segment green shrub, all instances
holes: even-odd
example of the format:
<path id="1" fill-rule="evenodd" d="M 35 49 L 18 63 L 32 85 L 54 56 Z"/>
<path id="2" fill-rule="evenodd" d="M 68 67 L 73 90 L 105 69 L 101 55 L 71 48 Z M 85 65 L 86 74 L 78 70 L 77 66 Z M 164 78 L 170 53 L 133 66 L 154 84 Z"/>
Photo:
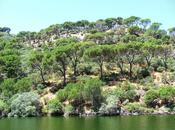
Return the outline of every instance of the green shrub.
<path id="1" fill-rule="evenodd" d="M 153 70 L 157 70 L 157 68 L 162 67 L 164 66 L 163 62 L 159 59 L 155 58 L 152 60 L 152 62 L 151 66 L 155 69 Z"/>
<path id="2" fill-rule="evenodd" d="M 1 95 L 3 98 L 7 100 L 16 93 L 14 86 L 15 84 L 15 80 L 11 78 L 7 79 L 5 79 L 0 85 Z"/>
<path id="3" fill-rule="evenodd" d="M 155 107 L 156 103 L 155 105 L 154 100 L 158 98 L 159 96 L 159 94 L 157 90 L 152 90 L 152 89 L 148 91 L 147 91 L 144 97 L 145 102 L 148 106 L 153 107 Z"/>
<path id="4" fill-rule="evenodd" d="M 60 114 L 58 115 L 63 114 L 63 112 L 62 108 L 63 110 L 61 102 L 60 103 L 58 99 L 53 99 L 49 101 L 47 105 L 48 111 L 51 115 L 55 115 Z"/>
<path id="5" fill-rule="evenodd" d="M 166 72 L 162 73 L 162 82 L 165 84 L 169 83 L 169 84 L 174 82 L 175 80 L 175 72 L 171 73 Z"/>
<path id="6" fill-rule="evenodd" d="M 145 77 L 150 76 L 150 73 L 148 69 L 147 68 L 144 68 L 137 70 L 137 76 L 140 78 L 147 78 Z"/>
<path id="7" fill-rule="evenodd" d="M 129 99 L 129 101 L 134 101 L 134 100 L 136 97 L 136 92 L 133 90 L 129 90 L 125 92 L 124 97 L 125 99 Z"/>
<path id="8" fill-rule="evenodd" d="M 0 100 L 0 111 L 2 111 L 6 109 L 7 108 L 7 104 L 2 100 Z"/>
<path id="9" fill-rule="evenodd" d="M 66 89 L 62 89 L 58 91 L 57 94 L 56 94 L 59 101 L 62 102 L 66 100 L 68 96 L 68 91 L 67 93 Z"/>
<path id="10" fill-rule="evenodd" d="M 152 77 L 149 76 L 140 80 L 140 84 L 143 85 L 144 88 L 142 88 L 146 90 L 150 89 L 150 86 L 153 86 L 154 80 Z"/>
<path id="11" fill-rule="evenodd" d="M 94 107 L 94 109 L 96 109 L 100 106 L 102 98 L 101 89 L 102 84 L 103 86 L 103 82 L 98 79 L 84 77 L 80 77 L 82 78 L 78 79 L 77 83 L 71 83 L 67 84 L 67 85 L 63 90 L 59 90 L 57 93 L 57 97 L 60 102 L 62 102 L 66 100 L 70 100 L 70 101 L 74 100 L 79 101 L 85 100 L 86 101 L 91 101 Z"/>
<path id="12" fill-rule="evenodd" d="M 174 72 L 170 74 L 169 79 L 171 82 L 175 81 L 175 72 Z"/>
<path id="13" fill-rule="evenodd" d="M 169 100 L 173 98 L 174 96 L 175 98 L 175 88 L 171 86 L 163 86 L 165 87 L 161 87 L 159 90 L 159 93 L 160 99 L 165 100 Z"/>
<path id="14" fill-rule="evenodd" d="M 8 106 L 4 101 L 0 99 L 0 117 L 5 115 L 5 114 L 8 110 Z"/>
<path id="15" fill-rule="evenodd" d="M 106 103 L 102 103 L 102 104 L 99 110 L 99 114 L 104 115 L 119 115 L 120 113 L 120 108 L 121 110 L 120 106 L 117 105 L 117 104 L 119 101 L 118 97 L 114 95 L 109 95 L 106 99 Z"/>
<path id="16" fill-rule="evenodd" d="M 120 86 L 123 90 L 127 91 L 130 90 L 135 89 L 135 85 L 134 87 L 129 81 L 124 81 L 124 82 L 120 84 Z"/>
<path id="17" fill-rule="evenodd" d="M 123 89 L 119 88 L 118 88 L 114 90 L 115 94 L 120 100 L 124 100 L 125 91 Z"/>
<path id="18" fill-rule="evenodd" d="M 143 105 L 137 102 L 132 102 L 134 103 L 129 103 L 125 106 L 125 110 L 126 109 L 131 112 L 139 111 L 143 111 Z"/>
<path id="19" fill-rule="evenodd" d="M 37 89 L 44 89 L 46 87 L 42 84 L 37 84 Z"/>
<path id="20" fill-rule="evenodd" d="M 123 102 L 124 100 L 128 99 L 130 101 L 134 101 L 137 95 L 136 94 L 135 90 L 134 89 L 128 90 L 127 91 L 121 88 L 116 88 L 116 89 L 108 91 L 103 92 L 103 96 L 104 98 L 108 98 L 108 96 L 112 96 L 110 95 L 116 96 L 119 100 Z"/>
<path id="21" fill-rule="evenodd" d="M 26 92 L 30 91 L 30 90 L 32 86 L 32 82 L 29 78 L 25 77 L 26 78 L 23 78 L 17 81 L 15 85 L 14 86 L 16 91 L 19 92 Z"/>
<path id="22" fill-rule="evenodd" d="M 57 98 L 62 102 L 66 100 L 79 99 L 83 98 L 82 97 L 82 94 L 83 90 L 82 89 L 82 85 L 79 83 L 71 83 L 67 84 L 67 86 L 63 89 L 58 91 L 57 94 Z"/>
<path id="23" fill-rule="evenodd" d="M 74 99 L 78 99 L 78 100 L 82 98 L 83 87 L 81 86 L 84 86 L 79 83 L 71 83 L 67 85 L 66 88 L 68 92 L 68 98 L 69 100 Z"/>
<path id="24" fill-rule="evenodd" d="M 165 69 L 165 68 L 161 66 L 157 68 L 158 73 L 159 72 L 163 72 Z"/>
<path id="25" fill-rule="evenodd" d="M 113 95 L 119 98 L 120 96 L 121 98 L 122 94 L 123 96 L 125 91 L 120 88 L 115 88 L 117 89 L 104 91 L 103 90 L 102 94 L 104 98 L 106 98 L 111 95 Z"/>
<path id="26" fill-rule="evenodd" d="M 92 102 L 93 106 L 95 111 L 97 111 L 101 104 L 102 98 L 101 87 L 103 84 L 103 82 L 101 80 L 92 78 L 87 78 L 82 82 L 84 82 L 83 93 L 83 98 L 86 100 L 88 100 Z"/>
<path id="27" fill-rule="evenodd" d="M 141 114 L 154 112 L 153 111 L 153 109 L 146 108 L 146 106 L 145 105 L 138 102 L 132 102 L 134 103 L 129 103 L 125 106 L 124 107 L 127 111 L 132 112 L 130 113 L 137 112 Z"/>
<path id="28" fill-rule="evenodd" d="M 96 64 L 92 63 L 82 63 L 84 64 L 80 64 L 78 68 L 80 69 L 78 69 L 79 73 L 83 74 L 82 73 L 89 75 L 92 74 L 96 75 L 97 73 L 98 75 L 99 69 L 98 71 L 98 66 Z"/>
<path id="29" fill-rule="evenodd" d="M 74 113 L 74 107 L 73 106 L 69 104 L 70 105 L 66 105 L 64 108 L 64 116 L 68 116 Z"/>
<path id="30" fill-rule="evenodd" d="M 171 72 L 174 72 L 175 70 L 175 59 L 174 61 L 173 57 L 169 57 L 171 58 L 168 58 L 167 64 L 168 68 Z"/>
<path id="31" fill-rule="evenodd" d="M 12 116 L 16 117 L 17 116 L 21 117 L 34 116 L 39 116 L 41 113 L 41 105 L 39 101 L 39 95 L 33 92 L 25 92 L 25 93 L 14 95 L 10 101 L 10 109 L 11 111 L 8 116 Z"/>

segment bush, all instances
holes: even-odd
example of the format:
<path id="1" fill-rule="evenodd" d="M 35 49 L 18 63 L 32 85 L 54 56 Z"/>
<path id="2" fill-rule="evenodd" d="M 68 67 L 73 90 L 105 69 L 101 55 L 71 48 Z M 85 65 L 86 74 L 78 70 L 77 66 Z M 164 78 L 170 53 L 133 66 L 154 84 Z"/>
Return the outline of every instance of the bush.
<path id="1" fill-rule="evenodd" d="M 152 90 L 152 89 L 148 91 L 147 91 L 144 97 L 145 102 L 148 106 L 153 107 L 155 107 L 156 103 L 154 102 L 156 98 L 157 99 L 159 96 L 159 94 L 157 90 Z"/>
<path id="2" fill-rule="evenodd" d="M 151 66 L 155 69 L 153 70 L 157 70 L 159 67 L 163 67 L 164 66 L 163 62 L 159 59 L 155 58 L 156 59 L 153 59 Z"/>
<path id="3" fill-rule="evenodd" d="M 114 90 L 115 94 L 120 100 L 124 100 L 125 90 L 121 89 L 122 88 L 118 88 Z"/>
<path id="4" fill-rule="evenodd" d="M 130 112 L 143 112 L 142 106 L 143 107 L 140 103 L 136 102 L 132 102 L 134 103 L 128 103 L 124 108 L 128 110 Z"/>
<path id="5" fill-rule="evenodd" d="M 154 80 L 152 77 L 149 76 L 145 78 L 140 80 L 140 84 L 143 85 L 144 88 L 142 88 L 146 90 L 150 89 L 150 86 L 153 86 Z"/>
<path id="6" fill-rule="evenodd" d="M 136 93 L 135 90 L 129 90 L 125 92 L 124 97 L 124 98 L 129 100 L 130 101 L 134 101 L 136 97 Z"/>
<path id="7" fill-rule="evenodd" d="M 39 101 L 39 95 L 33 92 L 25 92 L 25 93 L 14 95 L 10 101 L 10 107 L 11 111 L 8 116 L 21 117 L 34 116 L 39 116 L 41 113 L 41 105 Z"/>
<path id="8" fill-rule="evenodd" d="M 32 87 L 32 83 L 30 79 L 26 77 L 24 78 L 23 78 L 17 81 L 15 85 L 14 86 L 15 90 L 18 92 L 26 92 L 30 91 L 31 87 Z"/>
<path id="9" fill-rule="evenodd" d="M 95 111 L 97 111 L 101 104 L 102 99 L 101 88 L 102 84 L 103 86 L 103 82 L 101 80 L 92 78 L 85 78 L 83 82 L 84 82 L 83 93 L 83 98 L 86 100 L 88 100 L 92 102 L 93 106 Z"/>
<path id="10" fill-rule="evenodd" d="M 106 98 L 109 98 L 107 97 L 112 95 L 115 96 L 122 102 L 128 99 L 130 101 L 134 101 L 135 100 L 137 95 L 136 96 L 136 91 L 133 89 L 131 89 L 127 90 L 127 91 L 121 88 L 117 88 L 113 90 L 108 91 L 110 90 L 103 92 L 103 96 Z"/>
<path id="11" fill-rule="evenodd" d="M 82 98 L 83 87 L 81 86 L 84 86 L 79 83 L 71 83 L 67 85 L 66 88 L 68 92 L 68 99 L 70 100 L 74 99 L 74 100 L 78 99 L 77 100 L 83 99 Z"/>
<path id="12" fill-rule="evenodd" d="M 159 93 L 160 99 L 168 101 L 169 100 L 170 100 L 175 97 L 175 88 L 171 86 L 163 86 L 165 87 L 161 87 L 159 90 Z"/>
<path id="13" fill-rule="evenodd" d="M 135 85 L 134 87 L 129 81 L 124 81 L 124 82 L 120 84 L 120 88 L 121 88 L 126 91 L 130 90 L 135 89 Z"/>
<path id="14" fill-rule="evenodd" d="M 38 90 L 43 89 L 46 87 L 42 84 L 37 84 L 37 89 L 40 89 Z"/>
<path id="15" fill-rule="evenodd" d="M 162 74 L 162 82 L 165 84 L 169 83 L 167 84 L 169 84 L 174 82 L 175 80 L 175 72 L 171 73 L 165 72 L 163 73 Z"/>
<path id="16" fill-rule="evenodd" d="M 79 68 L 78 72 L 82 74 L 83 74 L 83 73 L 88 75 L 93 74 L 98 75 L 99 70 L 98 72 L 98 66 L 96 64 L 92 63 L 86 63 L 88 64 L 85 63 L 83 64 L 81 64 L 77 67 Z"/>
<path id="17" fill-rule="evenodd" d="M 103 82 L 98 79 L 89 78 L 85 77 L 81 77 L 81 79 L 78 79 L 77 83 L 71 83 L 67 84 L 67 85 L 64 89 L 57 92 L 57 98 L 58 98 L 60 102 L 62 102 L 66 100 L 73 101 L 83 101 L 81 100 L 87 101 L 91 101 L 95 110 L 100 106 L 102 98 L 101 89 L 100 87 L 103 85 Z"/>
<path id="18" fill-rule="evenodd" d="M 120 97 L 123 95 L 124 95 L 125 91 L 120 88 L 117 88 L 113 90 L 102 91 L 104 92 L 102 93 L 104 98 L 107 98 L 108 96 L 113 95 L 119 98 Z"/>
<path id="19" fill-rule="evenodd" d="M 62 102 L 66 100 L 68 96 L 68 91 L 67 93 L 66 89 L 62 89 L 58 91 L 57 94 L 56 94 L 59 101 Z"/>
<path id="20" fill-rule="evenodd" d="M 174 72 L 175 70 L 175 59 L 174 61 L 173 57 L 169 57 L 171 58 L 168 58 L 167 64 L 168 68 L 171 72 Z"/>
<path id="21" fill-rule="evenodd" d="M 118 97 L 114 95 L 111 95 L 106 98 L 106 103 L 103 103 L 100 108 L 99 110 L 99 114 L 102 115 L 109 115 L 107 116 L 112 115 L 119 115 L 120 113 L 120 109 L 121 109 L 119 105 L 118 107 L 118 101 L 119 103 Z"/>
<path id="22" fill-rule="evenodd" d="M 145 105 L 138 102 L 132 102 L 134 103 L 129 103 L 125 106 L 124 107 L 126 110 L 132 113 L 136 113 L 135 112 L 142 114 L 146 113 L 150 113 L 154 111 L 153 110 L 148 108 L 147 109 Z"/>
<path id="23" fill-rule="evenodd" d="M 68 85 L 63 89 L 57 92 L 57 98 L 60 99 L 58 100 L 62 102 L 66 100 L 81 99 L 82 97 L 82 87 L 80 86 L 83 86 L 79 83 L 68 83 L 70 84 L 66 84 Z"/>
<path id="24" fill-rule="evenodd" d="M 0 100 L 0 111 L 2 111 L 6 109 L 7 109 L 7 104 L 2 100 Z"/>
<path id="25" fill-rule="evenodd" d="M 58 100 L 59 99 L 53 99 L 49 101 L 47 105 L 48 111 L 51 115 L 62 115 L 63 114 L 62 105 Z"/>
<path id="26" fill-rule="evenodd" d="M 137 76 L 140 78 L 144 78 L 151 75 L 150 74 L 150 73 L 148 69 L 146 68 L 141 68 L 143 69 L 139 69 L 137 72 Z"/>
<path id="27" fill-rule="evenodd" d="M 0 85 L 1 94 L 2 98 L 5 98 L 3 99 L 8 100 L 10 97 L 16 93 L 14 86 L 15 82 L 15 80 L 11 78 L 7 79 L 5 79 Z"/>
<path id="28" fill-rule="evenodd" d="M 163 72 L 165 69 L 165 68 L 161 66 L 157 68 L 158 73 L 159 72 Z"/>
<path id="29" fill-rule="evenodd" d="M 6 114 L 8 110 L 8 105 L 2 100 L 0 100 L 0 117 L 4 116 Z"/>
<path id="30" fill-rule="evenodd" d="M 74 113 L 74 109 L 72 105 L 66 105 L 64 108 L 64 116 L 68 116 L 73 114 Z"/>
<path id="31" fill-rule="evenodd" d="M 130 99 L 128 100 L 133 101 L 135 99 L 136 95 L 136 93 L 134 89 L 135 89 L 135 85 L 134 87 L 130 82 L 127 81 L 122 83 L 118 86 L 120 87 L 114 90 L 114 95 L 118 97 L 121 102 L 122 100 L 122 102 L 127 99 Z"/>
<path id="32" fill-rule="evenodd" d="M 162 100 L 160 105 L 166 105 L 168 107 L 172 107 L 174 103 L 175 92 L 175 88 L 172 86 L 162 86 L 164 87 L 161 87 L 157 90 L 149 90 L 145 95 L 145 102 L 148 106 L 153 107 L 155 107 L 156 104 L 158 104 L 158 100 Z M 157 102 L 156 100 L 157 98 Z"/>
<path id="33" fill-rule="evenodd" d="M 42 84 L 37 84 L 36 89 L 37 93 L 40 94 L 44 93 L 44 88 L 47 87 Z"/>
<path id="34" fill-rule="evenodd" d="M 134 101 L 135 97 L 136 97 L 136 93 L 135 90 L 131 90 L 125 91 L 121 89 L 117 89 L 115 90 L 115 94 L 119 99 L 119 100 L 123 102 L 124 100 L 128 99 L 130 101 Z"/>

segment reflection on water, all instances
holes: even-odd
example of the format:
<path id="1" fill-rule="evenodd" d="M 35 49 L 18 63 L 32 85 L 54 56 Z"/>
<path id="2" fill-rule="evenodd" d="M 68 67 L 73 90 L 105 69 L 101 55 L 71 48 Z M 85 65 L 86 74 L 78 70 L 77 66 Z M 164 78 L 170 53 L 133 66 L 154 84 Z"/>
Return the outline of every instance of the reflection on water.
<path id="1" fill-rule="evenodd" d="M 81 117 L 83 118 L 77 117 L 71 117 L 67 118 L 61 117 L 43 117 L 23 118 L 12 118 L 0 119 L 0 130 L 175 130 L 175 115 L 170 115 L 172 116 L 126 116 L 120 117 L 122 116 L 112 117 Z"/>

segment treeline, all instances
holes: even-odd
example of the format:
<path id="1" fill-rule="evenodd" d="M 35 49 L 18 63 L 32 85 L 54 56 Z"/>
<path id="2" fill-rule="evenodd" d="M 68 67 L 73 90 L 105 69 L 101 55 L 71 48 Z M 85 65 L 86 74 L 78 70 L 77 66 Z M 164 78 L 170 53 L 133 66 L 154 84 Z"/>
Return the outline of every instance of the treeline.
<path id="1" fill-rule="evenodd" d="M 120 41 L 125 42 L 136 39 L 137 37 L 143 35 L 141 34 L 146 34 L 147 36 L 151 36 L 157 39 L 162 39 L 166 40 L 171 36 L 173 42 L 174 40 L 174 34 L 175 28 L 173 27 L 168 30 L 168 32 L 166 30 L 160 28 L 162 24 L 161 23 L 153 22 L 152 23 L 150 19 L 143 19 L 139 17 L 133 16 L 130 17 L 125 19 L 121 17 L 113 18 L 102 19 L 98 20 L 95 22 L 90 22 L 86 20 L 79 21 L 75 22 L 66 22 L 62 24 L 51 25 L 51 26 L 45 29 L 43 29 L 39 32 L 28 32 L 22 31 L 17 34 L 17 38 L 22 42 L 28 43 L 33 45 L 38 44 L 37 46 L 41 46 L 41 44 L 53 42 L 55 40 L 59 38 L 71 37 L 73 36 L 77 38 L 77 40 L 89 39 L 93 39 L 95 42 L 104 43 L 115 43 Z M 85 36 L 85 35 L 87 34 L 91 34 L 93 35 Z M 108 31 L 110 30 L 113 32 L 105 32 Z M 167 33 L 171 34 L 167 36 Z M 126 35 L 126 34 L 130 34 L 131 35 Z"/>

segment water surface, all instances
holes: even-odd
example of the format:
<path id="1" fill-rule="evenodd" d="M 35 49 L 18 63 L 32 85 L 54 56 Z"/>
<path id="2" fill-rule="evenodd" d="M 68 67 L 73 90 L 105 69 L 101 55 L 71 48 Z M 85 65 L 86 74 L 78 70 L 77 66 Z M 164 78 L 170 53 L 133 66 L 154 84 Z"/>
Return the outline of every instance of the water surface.
<path id="1" fill-rule="evenodd" d="M 42 117 L 22 118 L 10 118 L 0 119 L 0 130 L 175 130 L 175 117 L 174 115 L 168 116 L 127 116 L 107 117 L 81 117 L 83 118 L 77 117 L 71 117 L 67 118 L 61 117 Z"/>

